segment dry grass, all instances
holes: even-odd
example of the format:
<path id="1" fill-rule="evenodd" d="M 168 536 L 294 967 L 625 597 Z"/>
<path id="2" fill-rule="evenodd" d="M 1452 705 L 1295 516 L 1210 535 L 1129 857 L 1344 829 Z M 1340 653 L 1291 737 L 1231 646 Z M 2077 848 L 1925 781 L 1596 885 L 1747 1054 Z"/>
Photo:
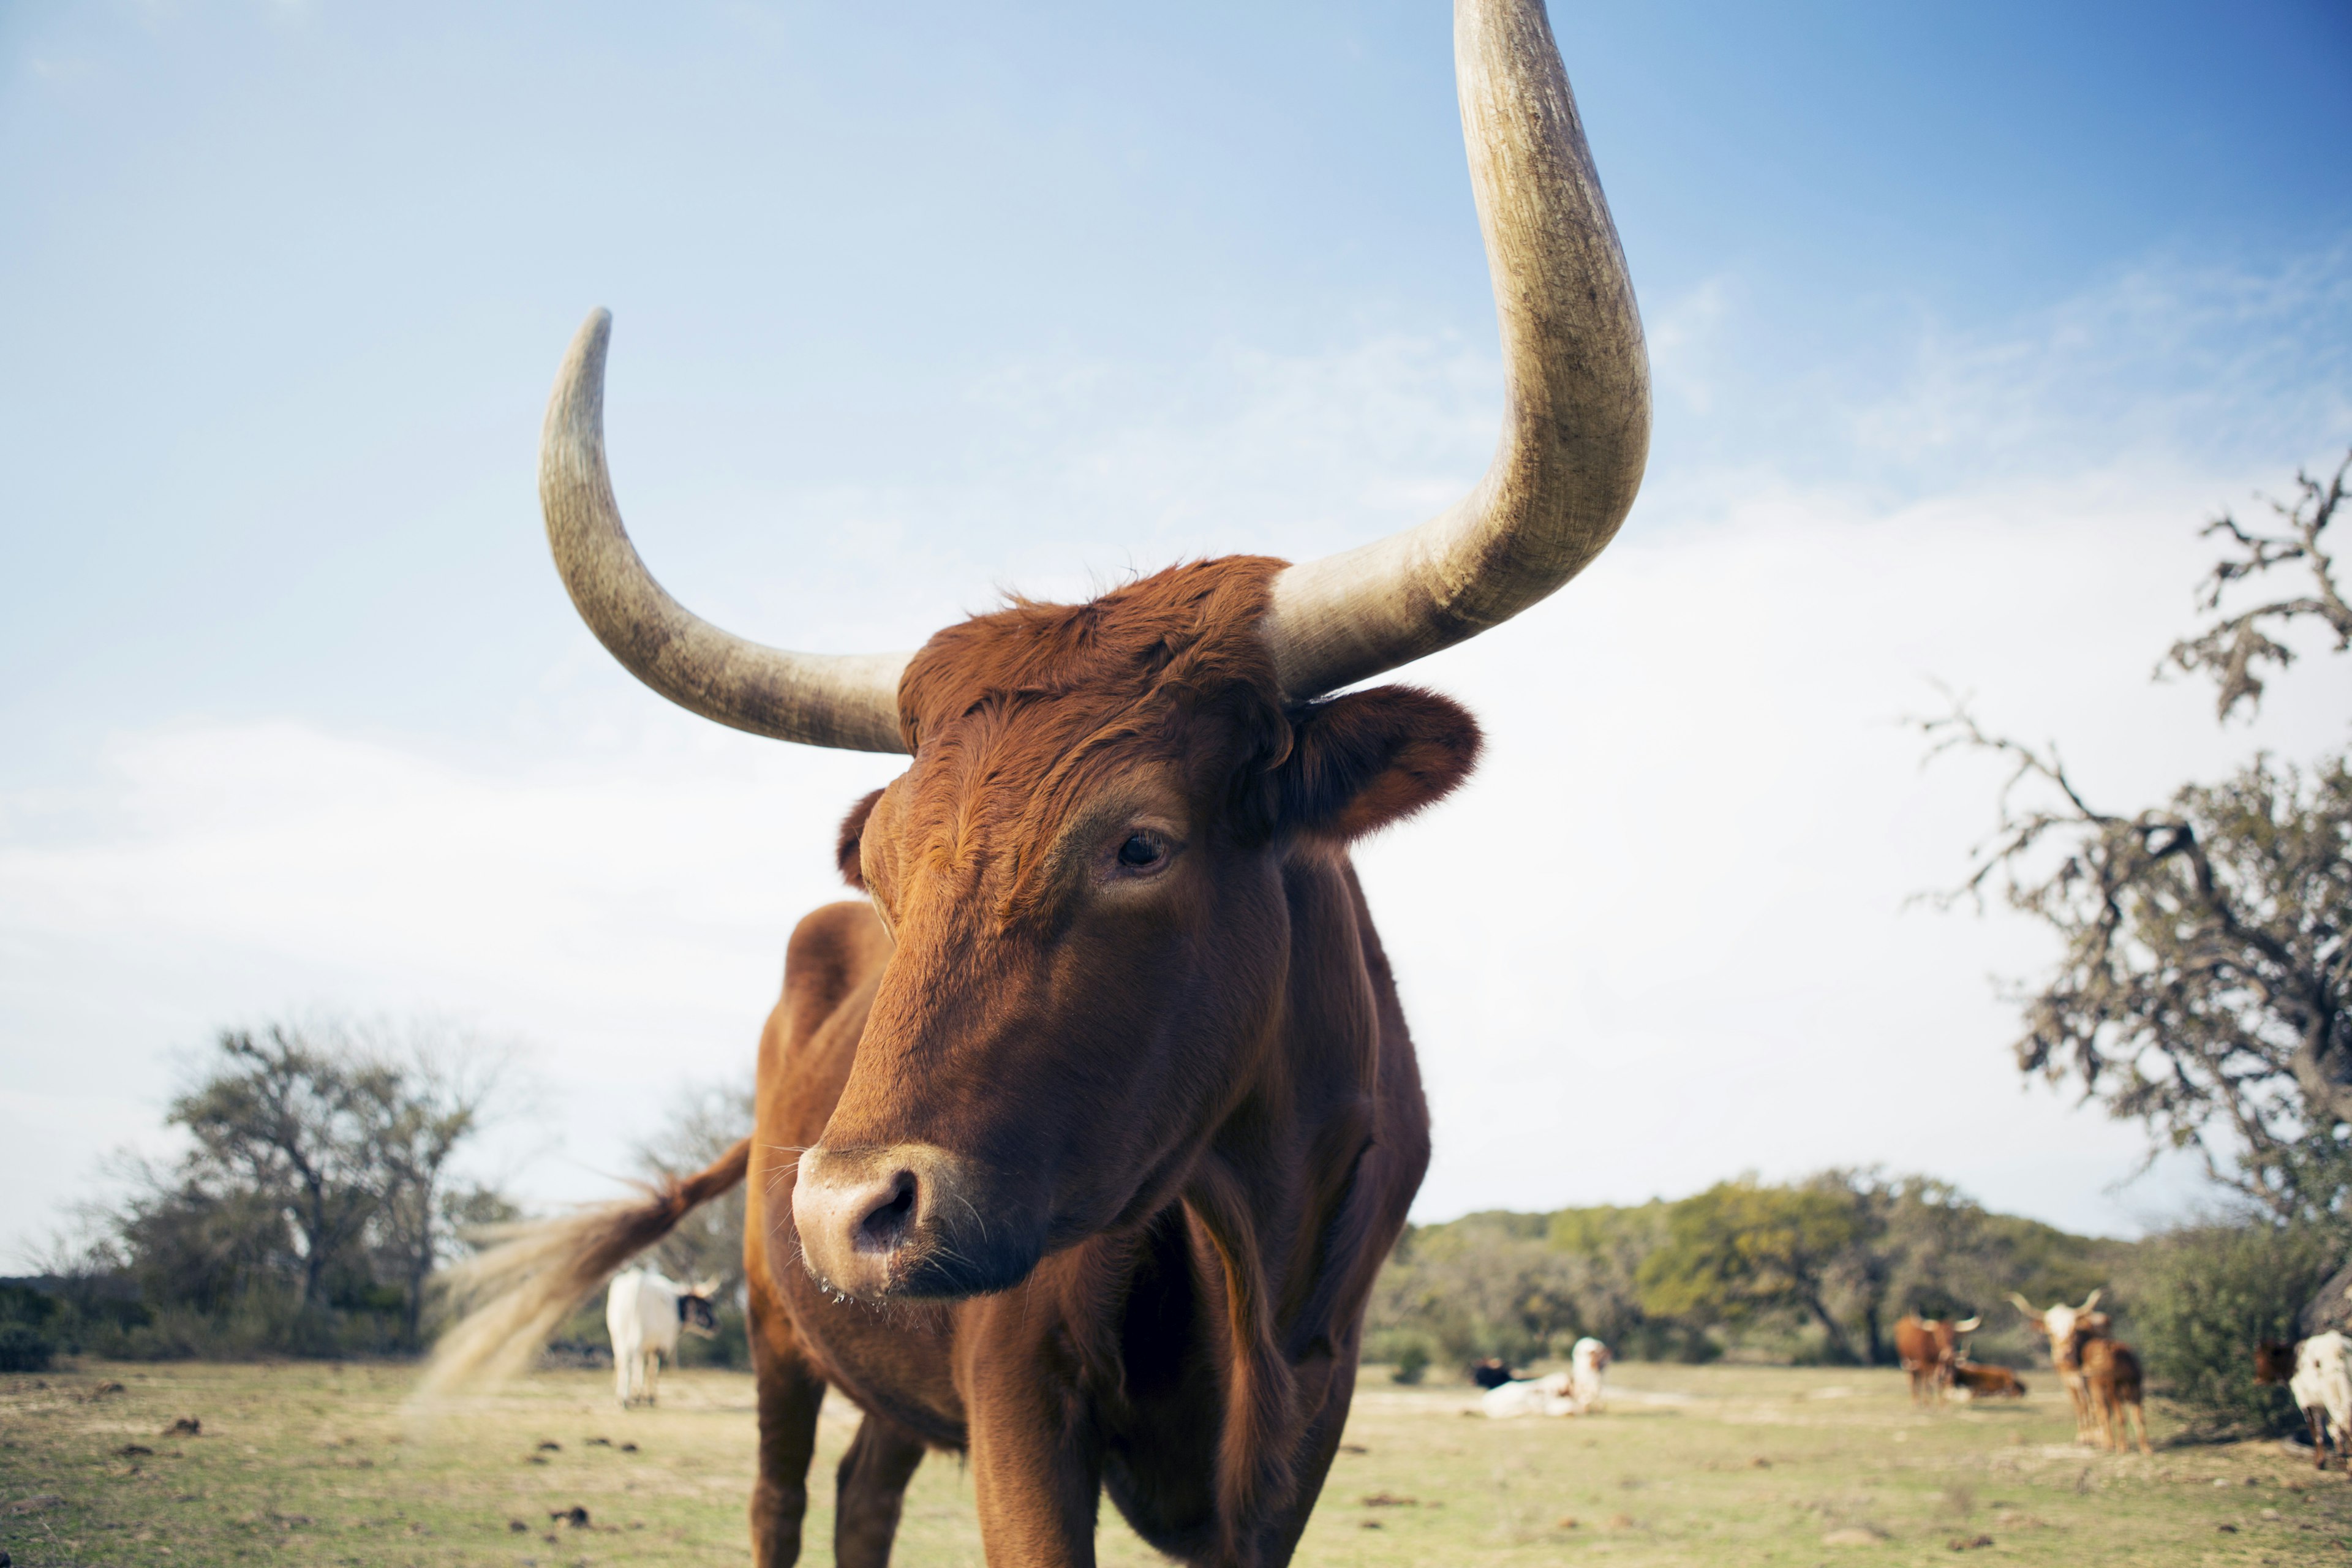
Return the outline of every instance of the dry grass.
<path id="1" fill-rule="evenodd" d="M 1914 1412 L 1898 1373 L 1622 1366 L 1612 1408 L 1595 1418 L 1494 1423 L 1466 1415 L 1472 1390 L 1399 1390 L 1371 1373 L 1299 1562 L 1312 1564 L 1549 1565 L 1597 1558 L 1622 1564 L 1922 1563 L 1987 1559 L 2059 1565 L 2352 1562 L 2352 1481 L 2313 1472 L 2268 1446 L 2179 1447 L 2122 1459 L 2074 1450 L 2063 1406 L 2043 1395 L 2019 1405 Z M 41 1377 L 0 1376 L 0 1539 L 19 1568 L 50 1564 L 337 1563 L 528 1565 L 733 1563 L 746 1554 L 742 1510 L 752 1459 L 751 1387 L 741 1374 L 698 1372 L 667 1377 L 659 1411 L 618 1412 L 602 1374 L 548 1373 L 422 1423 L 404 1409 L 414 1367 L 297 1365 L 89 1365 Z M 980 1562 L 969 1475 L 953 1458 L 932 1457 L 916 1478 L 896 1561 L 912 1567 Z M 807 1561 L 828 1562 L 830 1470 L 855 1426 L 853 1410 L 827 1407 Z M 1106 1564 L 1159 1562 L 1114 1520 L 1099 1537 Z M 201 1436 L 163 1435 L 182 1415 L 202 1421 Z M 549 1520 L 575 1506 L 588 1510 L 585 1527 Z"/>

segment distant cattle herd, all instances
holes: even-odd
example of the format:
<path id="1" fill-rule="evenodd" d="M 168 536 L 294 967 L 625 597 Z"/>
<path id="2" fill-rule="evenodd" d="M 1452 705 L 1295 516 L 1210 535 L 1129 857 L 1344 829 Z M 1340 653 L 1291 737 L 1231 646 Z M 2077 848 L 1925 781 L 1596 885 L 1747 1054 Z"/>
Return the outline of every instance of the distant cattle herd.
<path id="1" fill-rule="evenodd" d="M 2074 1407 L 2078 1441 L 2115 1451 L 2151 1452 L 2144 1413 L 2144 1368 L 2134 1348 L 2113 1338 L 2111 1316 L 2096 1310 L 2104 1290 L 2094 1289 L 2078 1307 L 2058 1302 L 2040 1310 L 2015 1293 L 2010 1298 L 2032 1329 L 2045 1339 L 2052 1364 Z M 2315 1465 L 2326 1469 L 2331 1456 L 2347 1458 L 2347 1478 L 2352 1476 L 2347 1444 L 2352 1426 L 2352 1336 L 2329 1328 L 2293 1342 L 2264 1340 L 2254 1347 L 2255 1379 L 2260 1384 L 2284 1385 L 2307 1424 Z M 2010 1368 L 1969 1361 L 1963 1338 L 1983 1325 L 1981 1315 L 1953 1321 L 1906 1315 L 1895 1325 L 1894 1343 L 1916 1403 L 2023 1397 L 2028 1385 Z M 1610 1351 L 1590 1336 L 1574 1346 L 1570 1370 L 1541 1378 L 1522 1378 L 1506 1361 L 1489 1358 L 1465 1368 L 1470 1380 L 1485 1391 L 1481 1406 L 1489 1417 L 1586 1415 L 1598 1408 Z M 2305 1324 L 2332 1320 L 2325 1294 L 2304 1313 Z M 2351 1268 L 2330 1290 L 2351 1283 Z"/>
<path id="2" fill-rule="evenodd" d="M 2079 1441 L 2120 1452 L 2136 1444 L 2142 1453 L 2151 1452 L 2144 1411 L 2144 1368 L 2134 1348 L 2113 1338 L 2111 1317 L 2096 1310 L 2103 1291 L 2094 1289 L 2078 1307 L 2059 1302 L 2041 1310 L 2015 1293 L 2010 1298 L 2034 1331 L 2045 1338 L 2052 1364 L 2073 1405 Z M 2326 1469 L 2331 1456 L 2347 1457 L 2347 1432 L 2352 1432 L 2352 1338 L 2332 1328 L 2290 1342 L 2265 1339 L 2252 1347 L 2256 1383 L 2284 1386 L 2306 1422 L 2315 1466 Z M 2023 1395 L 2026 1386 L 2011 1370 L 1969 1362 L 1961 1337 L 1981 1326 L 1980 1316 L 1956 1322 L 1907 1316 L 1895 1324 L 1895 1338 L 1900 1362 L 1910 1376 L 1914 1401 Z M 2349 1268 L 2303 1314 L 2305 1328 L 2342 1314 L 2330 1310 L 2330 1291 L 2341 1297 L 2352 1275 Z"/>

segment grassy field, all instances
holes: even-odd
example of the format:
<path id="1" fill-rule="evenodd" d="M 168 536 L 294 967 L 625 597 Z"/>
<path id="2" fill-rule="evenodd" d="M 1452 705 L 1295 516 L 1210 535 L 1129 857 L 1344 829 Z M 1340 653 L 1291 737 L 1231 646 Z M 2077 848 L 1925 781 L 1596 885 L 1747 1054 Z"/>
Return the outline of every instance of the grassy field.
<path id="1" fill-rule="evenodd" d="M 2352 1481 L 2313 1472 L 2269 1445 L 2161 1447 L 2152 1459 L 2076 1450 L 2063 1405 L 2040 1389 L 2024 1405 L 1914 1411 L 1898 1375 L 1876 1372 L 1621 1365 L 1607 1412 L 1584 1419 L 1490 1422 L 1471 1414 L 1473 1389 L 1402 1390 L 1368 1373 L 1348 1438 L 1298 1560 L 1307 1564 L 1420 1565 L 1913 1563 L 1991 1559 L 2057 1565 L 2352 1563 Z M 746 1553 L 742 1510 L 752 1459 L 751 1389 L 742 1375 L 703 1371 L 666 1377 L 659 1411 L 620 1413 L 603 1373 L 550 1373 L 426 1422 L 404 1410 L 409 1368 L 367 1364 L 86 1365 L 0 1381 L 0 1540 L 17 1568 L 53 1564 L 499 1564 L 513 1568 L 739 1563 Z M 980 1563 L 969 1476 L 953 1458 L 932 1457 L 913 1483 L 897 1562 L 911 1566 Z M 854 1428 L 854 1410 L 828 1405 L 807 1561 L 829 1563 L 830 1468 Z M 1106 1564 L 1160 1562 L 1114 1520 L 1099 1537 Z M 202 1424 L 199 1436 L 168 1430 L 184 1417 Z M 551 1521 L 578 1507 L 586 1524 Z"/>

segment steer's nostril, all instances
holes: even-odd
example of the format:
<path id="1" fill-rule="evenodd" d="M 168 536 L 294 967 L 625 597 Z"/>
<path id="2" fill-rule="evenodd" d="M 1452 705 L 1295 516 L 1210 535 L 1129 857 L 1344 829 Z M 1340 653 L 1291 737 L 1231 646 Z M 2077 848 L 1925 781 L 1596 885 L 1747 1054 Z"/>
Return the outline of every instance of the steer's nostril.
<path id="1" fill-rule="evenodd" d="M 918 1184 L 914 1173 L 901 1170 L 895 1175 L 887 1197 L 869 1211 L 856 1227 L 856 1244 L 860 1250 L 886 1252 L 894 1251 L 907 1240 L 913 1227 L 918 1199 Z"/>

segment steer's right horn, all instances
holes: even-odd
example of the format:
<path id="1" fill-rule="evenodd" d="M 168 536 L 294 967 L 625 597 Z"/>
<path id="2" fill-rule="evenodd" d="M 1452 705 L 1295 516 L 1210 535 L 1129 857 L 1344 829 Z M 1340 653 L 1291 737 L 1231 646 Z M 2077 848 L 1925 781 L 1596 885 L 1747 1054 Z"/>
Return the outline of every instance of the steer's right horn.
<path id="1" fill-rule="evenodd" d="M 1981 1326 L 1982 1319 L 1980 1314 L 1952 1324 L 1954 1333 L 1968 1333 L 1975 1331 Z"/>
<path id="2" fill-rule="evenodd" d="M 583 618 L 608 650 L 645 684 L 695 713 L 757 734 L 833 748 L 903 752 L 896 689 L 908 655 L 847 656 L 789 652 L 736 637 L 694 616 L 667 594 L 647 570 L 625 531 L 612 489 L 604 449 L 602 399 L 611 316 L 599 308 L 583 324 L 563 362 L 546 416 L 541 443 L 541 493 L 550 542 L 567 589 Z"/>
<path id="3" fill-rule="evenodd" d="M 1458 100 L 1502 335 L 1507 412 L 1499 446 L 1483 479 L 1453 509 L 1424 523 L 1345 552 L 1293 566 L 1277 576 L 1265 630 L 1285 694 L 1302 699 L 1362 679 L 1477 635 L 1542 600 L 1576 574 L 1612 539 L 1633 503 L 1645 467 L 1650 427 L 1649 364 L 1632 283 L 1542 0 L 1457 0 L 1454 17 Z"/>

